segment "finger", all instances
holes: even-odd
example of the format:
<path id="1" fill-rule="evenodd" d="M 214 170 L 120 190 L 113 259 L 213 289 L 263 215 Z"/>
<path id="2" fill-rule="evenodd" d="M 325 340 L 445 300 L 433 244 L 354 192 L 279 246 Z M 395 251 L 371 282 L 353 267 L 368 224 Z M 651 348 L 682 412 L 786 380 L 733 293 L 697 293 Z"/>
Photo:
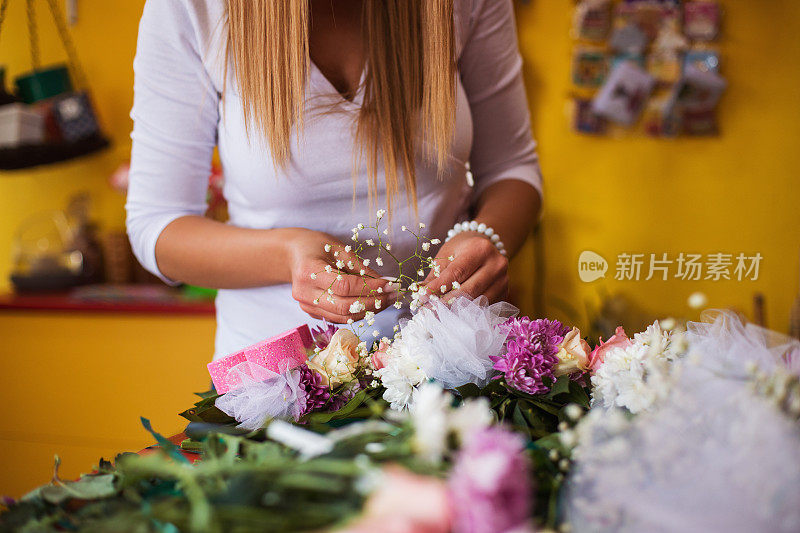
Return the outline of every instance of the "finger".
<path id="1" fill-rule="evenodd" d="M 324 319 L 331 323 L 340 324 L 346 324 L 350 318 L 349 316 L 344 316 L 326 311 L 316 306 L 311 306 L 304 303 L 300 303 L 300 308 L 312 317 L 319 320 Z"/>
<path id="2" fill-rule="evenodd" d="M 368 266 L 369 260 L 359 262 L 356 256 L 342 252 L 338 257 L 332 257 L 332 265 L 322 260 L 313 262 L 311 269 L 316 286 L 323 290 L 332 289 L 334 294 L 342 296 L 355 296 L 386 292 L 390 292 L 389 281 L 380 277 L 378 273 Z M 330 268 L 326 271 L 326 266 Z"/>
<path id="3" fill-rule="evenodd" d="M 395 303 L 399 293 L 380 293 L 361 295 L 352 297 L 336 295 L 313 285 L 294 284 L 292 288 L 292 297 L 300 303 L 323 310 L 338 316 L 347 316 L 357 319 L 363 316 L 365 312 L 370 311 L 377 312 L 386 308 Z"/>
<path id="4" fill-rule="evenodd" d="M 481 266 L 483 257 L 472 254 L 465 254 L 458 257 L 442 270 L 439 276 L 425 283 L 426 287 L 430 287 L 430 292 L 442 295 L 442 287 L 446 287 L 444 292 L 455 289 L 469 279 Z M 456 286 L 452 285 L 455 281 Z"/>
<path id="5" fill-rule="evenodd" d="M 503 278 L 496 281 L 492 286 L 488 288 L 484 294 L 488 299 L 490 304 L 502 301 L 506 301 L 508 298 L 508 278 Z"/>
<path id="6" fill-rule="evenodd" d="M 451 292 L 456 292 L 471 298 L 475 298 L 483 294 L 497 281 L 496 274 L 493 269 L 486 267 L 477 270 L 475 273 L 462 283 L 457 291 L 452 291 L 444 296 L 444 301 L 450 301 L 454 296 Z"/>

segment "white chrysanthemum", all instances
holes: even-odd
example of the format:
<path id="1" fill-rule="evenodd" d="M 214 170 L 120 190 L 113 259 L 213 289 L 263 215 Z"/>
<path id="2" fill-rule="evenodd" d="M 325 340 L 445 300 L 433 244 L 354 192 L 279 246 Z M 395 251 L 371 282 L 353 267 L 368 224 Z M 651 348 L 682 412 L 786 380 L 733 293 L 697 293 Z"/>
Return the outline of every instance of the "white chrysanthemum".
<path id="1" fill-rule="evenodd" d="M 573 531 L 611 532 L 744 531 L 796 532 L 800 530 L 800 508 L 797 504 L 796 487 L 800 486 L 800 429 L 795 418 L 790 416 L 768 397 L 763 397 L 746 368 L 757 367 L 763 372 L 799 373 L 800 342 L 744 323 L 731 314 L 721 314 L 711 322 L 690 324 L 686 340 L 697 357 L 683 357 L 675 363 L 671 376 L 677 376 L 666 397 L 651 409 L 632 418 L 621 409 L 592 409 L 577 425 L 572 439 L 578 442 L 571 458 L 575 461 L 564 497 L 564 508 Z M 671 337 L 670 345 L 681 337 Z"/>
<path id="2" fill-rule="evenodd" d="M 449 436 L 453 435 L 460 446 L 464 446 L 476 433 L 492 424 L 495 418 L 486 398 L 468 399 L 458 407 L 452 407 L 453 395 L 442 388 L 439 384 L 427 381 L 421 384 L 414 394 L 414 401 L 410 409 L 411 420 L 414 428 L 413 442 L 415 453 L 428 462 L 440 463 L 448 447 Z"/>
<path id="3" fill-rule="evenodd" d="M 602 405 L 607 408 L 616 407 L 627 408 L 632 414 L 648 410 L 658 401 L 664 398 L 668 394 L 671 381 L 670 376 L 671 362 L 679 357 L 679 342 L 673 342 L 672 334 L 662 330 L 656 321 L 643 332 L 635 334 L 631 346 L 611 348 L 605 355 L 604 361 L 591 378 L 593 387 L 592 400 L 593 405 Z"/>
<path id="4" fill-rule="evenodd" d="M 448 394 L 438 385 L 434 383 L 426 383 L 421 386 L 416 394 L 414 403 L 410 410 L 412 422 L 414 426 L 414 434 L 413 443 L 415 451 L 422 459 L 432 463 L 440 462 L 447 447 L 447 438 L 449 430 L 447 421 L 452 397 Z"/>
<path id="5" fill-rule="evenodd" d="M 419 363 L 419 359 L 416 354 L 408 349 L 408 345 L 395 341 L 389 348 L 386 366 L 373 374 L 380 379 L 385 389 L 383 398 L 390 403 L 392 409 L 401 410 L 412 403 L 415 391 L 420 384 L 428 379 Z"/>
<path id="6" fill-rule="evenodd" d="M 489 400 L 483 397 L 467 399 L 458 409 L 452 410 L 449 419 L 449 426 L 452 432 L 456 435 L 458 442 L 462 445 L 469 441 L 477 432 L 491 425 L 495 419 L 494 412 L 491 410 Z"/>

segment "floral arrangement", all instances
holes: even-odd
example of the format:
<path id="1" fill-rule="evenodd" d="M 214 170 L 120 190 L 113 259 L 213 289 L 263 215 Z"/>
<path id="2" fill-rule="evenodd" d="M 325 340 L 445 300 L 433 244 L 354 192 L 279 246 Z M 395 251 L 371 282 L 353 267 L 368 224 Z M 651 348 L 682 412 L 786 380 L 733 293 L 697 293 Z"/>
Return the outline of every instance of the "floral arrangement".
<path id="1" fill-rule="evenodd" d="M 163 452 L 146 456 L 126 455 L 73 483 L 58 479 L 14 503 L 0 517 L 0 528 L 45 527 L 157 531 L 304 530 L 488 533 L 533 531 L 538 528 L 567 531 L 796 531 L 800 525 L 796 489 L 800 484 L 800 343 L 746 324 L 728 313 L 683 326 L 667 318 L 629 337 L 621 326 L 609 339 L 584 339 L 579 329 L 547 318 L 520 317 L 512 305 L 468 298 L 455 287 L 428 288 L 424 283 L 424 268 L 392 278 L 399 296 L 414 310 L 397 325 L 393 338 L 377 338 L 369 329 L 375 314 L 340 328 L 328 324 L 299 335 L 291 365 L 269 371 L 247 360 L 230 368 L 237 385 L 223 393 L 203 393 L 194 407 L 180 414 L 189 420 L 188 437 L 179 448 L 154 432 Z M 390 258 L 391 247 L 378 225 L 354 227 L 352 248 L 346 252 L 359 259 L 365 247 L 376 247 Z M 440 267 L 426 255 L 434 241 L 419 233 L 413 261 L 396 260 L 400 269 L 415 262 L 433 270 Z M 337 258 L 332 272 L 353 272 L 357 264 Z M 379 234 L 361 243 L 360 238 L 368 230 Z M 375 297 L 365 285 L 364 302 Z"/>

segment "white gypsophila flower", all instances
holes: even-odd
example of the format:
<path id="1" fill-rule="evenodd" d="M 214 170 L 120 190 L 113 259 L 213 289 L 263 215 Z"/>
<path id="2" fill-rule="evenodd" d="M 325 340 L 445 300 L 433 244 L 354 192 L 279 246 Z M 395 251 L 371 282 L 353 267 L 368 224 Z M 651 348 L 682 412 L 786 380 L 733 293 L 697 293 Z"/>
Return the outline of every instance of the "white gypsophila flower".
<path id="1" fill-rule="evenodd" d="M 357 300 L 350 305 L 349 309 L 350 313 L 356 314 L 359 313 L 365 309 L 365 307 L 363 303 L 359 300 Z"/>
<path id="2" fill-rule="evenodd" d="M 387 212 L 383 209 L 379 209 L 376 213 L 376 217 L 379 221 L 386 213 Z"/>
<path id="3" fill-rule="evenodd" d="M 431 243 L 429 242 L 424 242 L 421 244 L 421 248 L 425 251 L 429 251 L 431 247 Z"/>
<path id="4" fill-rule="evenodd" d="M 330 244 L 325 244 L 324 247 L 325 252 L 330 252 L 332 248 Z"/>
<path id="5" fill-rule="evenodd" d="M 366 245 L 369 246 L 374 246 L 374 241 L 371 239 L 367 239 L 365 242 Z"/>
<path id="6" fill-rule="evenodd" d="M 344 249 L 345 251 L 345 252 L 349 253 L 352 249 L 353 248 L 349 245 L 346 245 Z"/>
<path id="7" fill-rule="evenodd" d="M 383 266 L 383 261 L 381 257 L 377 257 L 375 261 L 378 266 L 381 267 Z"/>

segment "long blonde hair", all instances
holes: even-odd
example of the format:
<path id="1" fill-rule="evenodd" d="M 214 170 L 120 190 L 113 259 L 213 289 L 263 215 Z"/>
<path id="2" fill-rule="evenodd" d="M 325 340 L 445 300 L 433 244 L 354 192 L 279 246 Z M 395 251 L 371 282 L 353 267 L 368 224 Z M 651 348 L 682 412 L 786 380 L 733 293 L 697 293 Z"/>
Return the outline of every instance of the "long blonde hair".
<path id="1" fill-rule="evenodd" d="M 363 101 L 359 113 L 355 137 L 358 153 L 366 155 L 369 197 L 374 200 L 379 160 L 384 165 L 388 208 L 400 189 L 400 173 L 404 176 L 407 200 L 416 209 L 416 178 L 415 159 L 418 150 L 436 163 L 440 173 L 444 167 L 453 134 L 455 107 L 455 68 L 453 0 L 364 0 L 362 25 L 367 61 Z M 302 131 L 305 102 L 305 86 L 310 64 L 308 27 L 310 11 L 309 0 L 226 0 L 228 29 L 227 50 L 242 99 L 247 130 L 252 127 L 266 138 L 276 165 L 283 168 L 289 160 L 292 130 Z"/>

